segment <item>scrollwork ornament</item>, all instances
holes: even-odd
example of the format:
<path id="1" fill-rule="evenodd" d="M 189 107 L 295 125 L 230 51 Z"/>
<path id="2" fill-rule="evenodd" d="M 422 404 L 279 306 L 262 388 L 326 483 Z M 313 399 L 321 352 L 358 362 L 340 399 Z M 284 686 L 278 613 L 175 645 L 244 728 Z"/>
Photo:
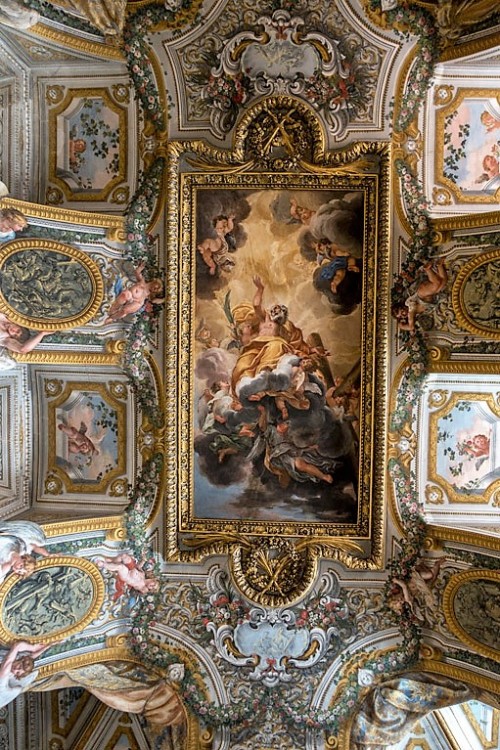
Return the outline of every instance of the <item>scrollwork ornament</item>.
<path id="1" fill-rule="evenodd" d="M 435 409 L 444 406 L 448 399 L 450 394 L 447 390 L 441 389 L 435 389 L 429 393 L 428 398 L 428 405 L 430 409 Z"/>
<path id="2" fill-rule="evenodd" d="M 113 242 L 125 243 L 127 237 L 126 233 L 122 228 L 116 227 L 111 227 L 106 230 L 106 238 Z"/>
<path id="3" fill-rule="evenodd" d="M 388 457 L 398 459 L 408 469 L 416 455 L 417 439 L 415 434 L 410 424 L 406 423 L 399 432 L 389 432 L 388 437 L 389 448 Z"/>
<path id="4" fill-rule="evenodd" d="M 46 477 L 44 485 L 46 493 L 52 495 L 58 495 L 62 494 L 63 490 L 63 484 L 60 478 L 53 474 L 50 474 Z"/>
<path id="5" fill-rule="evenodd" d="M 211 636 L 212 643 L 221 658 L 235 667 L 253 668 L 248 678 L 269 688 L 293 681 L 293 669 L 305 670 L 312 667 L 322 660 L 331 648 L 338 651 L 354 639 L 356 630 L 355 621 L 351 616 L 349 606 L 339 590 L 338 580 L 332 571 L 328 571 L 322 578 L 317 590 L 301 604 L 293 608 L 279 608 L 249 607 L 244 600 L 235 597 L 223 571 L 216 568 L 210 572 L 206 588 L 211 592 L 209 604 L 201 599 L 198 604 L 198 620 Z"/>
<path id="6" fill-rule="evenodd" d="M 59 379 L 44 379 L 44 390 L 46 398 L 54 398 L 58 396 L 62 392 L 63 388 L 63 381 Z"/>
<path id="7" fill-rule="evenodd" d="M 105 346 L 106 352 L 110 354 L 124 354 L 126 344 L 125 340 L 119 339 L 108 339 Z"/>
<path id="8" fill-rule="evenodd" d="M 64 199 L 63 193 L 60 189 L 53 187 L 48 187 L 46 191 L 46 199 L 48 204 L 57 205 L 63 203 Z"/>
<path id="9" fill-rule="evenodd" d="M 435 505 L 444 504 L 444 498 L 445 498 L 443 490 L 439 487 L 435 485 L 427 485 L 425 489 L 425 497 L 427 503 Z"/>

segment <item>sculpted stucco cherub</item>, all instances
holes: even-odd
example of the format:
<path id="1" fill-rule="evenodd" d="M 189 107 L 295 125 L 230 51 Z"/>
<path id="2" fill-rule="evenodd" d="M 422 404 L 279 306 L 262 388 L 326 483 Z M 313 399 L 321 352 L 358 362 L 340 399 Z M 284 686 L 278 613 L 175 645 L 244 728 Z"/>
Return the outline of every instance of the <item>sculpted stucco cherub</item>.
<path id="1" fill-rule="evenodd" d="M 406 603 L 412 615 L 421 622 L 425 621 L 425 610 L 436 612 L 438 607 L 435 597 L 431 587 L 435 582 L 442 566 L 446 561 L 445 557 L 434 560 L 432 567 L 427 560 L 420 560 L 411 572 L 409 578 L 405 580 L 397 577 L 392 579 L 393 586 L 388 597 L 388 607 L 397 614 L 402 614 Z"/>

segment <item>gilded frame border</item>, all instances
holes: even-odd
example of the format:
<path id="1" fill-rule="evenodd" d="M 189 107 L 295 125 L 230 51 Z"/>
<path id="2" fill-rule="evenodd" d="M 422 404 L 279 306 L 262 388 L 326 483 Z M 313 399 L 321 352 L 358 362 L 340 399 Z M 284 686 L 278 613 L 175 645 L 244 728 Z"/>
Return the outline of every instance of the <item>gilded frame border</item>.
<path id="1" fill-rule="evenodd" d="M 458 504 L 463 503 L 470 503 L 487 505 L 492 497 L 498 490 L 500 483 L 500 479 L 493 481 L 481 495 L 473 495 L 457 492 L 453 486 L 437 472 L 438 421 L 449 414 L 458 403 L 465 401 L 471 402 L 478 401 L 486 402 L 495 416 L 500 419 L 500 405 L 491 394 L 486 394 L 457 391 L 449 398 L 443 396 L 443 405 L 435 409 L 429 415 L 428 476 L 428 480 L 434 483 L 441 489 L 445 491 L 448 497 Z"/>
<path id="2" fill-rule="evenodd" d="M 483 580 L 492 581 L 497 584 L 500 592 L 500 572 L 492 570 L 485 569 L 483 570 L 471 570 L 459 573 L 451 577 L 443 593 L 443 604 L 442 604 L 447 626 L 454 635 L 468 647 L 486 657 L 500 662 L 500 651 L 490 647 L 471 636 L 461 625 L 456 616 L 454 609 L 454 601 L 457 594 L 462 585 L 469 582 Z"/>
<path id="3" fill-rule="evenodd" d="M 167 555 L 169 559 L 198 560 L 211 553 L 225 553 L 242 539 L 277 536 L 318 539 L 317 550 L 327 555 L 329 537 L 333 542 L 352 539 L 365 544 L 361 558 L 338 552 L 347 566 L 359 568 L 381 565 L 385 450 L 386 400 L 383 386 L 387 364 L 388 237 L 389 213 L 390 150 L 386 143 L 360 143 L 338 151 L 325 153 L 321 126 L 314 127 L 315 116 L 311 110 L 290 97 L 276 97 L 278 105 L 286 99 L 312 121 L 307 126 L 313 134 L 312 163 L 301 161 L 297 170 L 273 171 L 267 161 L 262 169 L 245 149 L 246 138 L 254 116 L 273 104 L 273 100 L 264 100 L 245 116 L 235 136 L 233 151 L 222 151 L 199 141 L 170 143 L 168 154 L 168 254 L 169 304 L 166 311 L 166 344 L 170 357 L 166 375 L 168 434 L 172 435 L 167 445 L 166 501 Z M 364 190 L 369 197 L 366 223 L 370 228 L 364 242 L 377 249 L 364 294 L 362 336 L 365 361 L 363 379 L 363 439 L 359 474 L 364 484 L 360 494 L 358 522 L 345 528 L 326 522 L 310 523 L 305 530 L 299 523 L 205 519 L 194 519 L 192 511 L 192 468 L 191 463 L 192 425 L 193 269 L 195 201 L 194 192 L 199 188 L 212 189 L 222 186 L 262 189 L 289 186 L 296 189 Z M 184 545 L 185 539 L 195 549 L 189 552 Z"/>
<path id="4" fill-rule="evenodd" d="M 127 487 L 128 478 L 124 476 L 126 472 L 126 437 L 127 415 L 127 402 L 119 399 L 111 392 L 112 383 L 81 381 L 68 380 L 62 389 L 50 401 L 47 395 L 48 429 L 48 451 L 46 473 L 47 471 L 46 485 L 49 477 L 60 486 L 60 492 L 64 486 L 66 493 L 105 493 L 108 488 L 113 488 L 113 481 L 121 477 L 123 486 Z M 94 484 L 72 481 L 64 471 L 57 465 L 56 454 L 56 419 L 55 410 L 67 401 L 73 390 L 87 391 L 101 396 L 105 403 L 112 406 L 116 410 L 117 420 L 117 465 L 103 476 L 100 482 Z"/>
<path id="5" fill-rule="evenodd" d="M 498 98 L 498 90 L 485 88 L 458 88 L 454 96 L 442 107 L 436 111 L 436 137 L 434 167 L 434 185 L 441 185 L 455 198 L 456 203 L 464 205 L 483 204 L 490 204 L 497 205 L 500 197 L 500 187 L 491 195 L 484 195 L 473 193 L 467 194 L 450 179 L 444 176 L 445 123 L 446 117 L 454 113 L 462 102 L 468 98 Z"/>
<path id="6" fill-rule="evenodd" d="M 468 544 L 498 551 L 500 547 L 499 539 L 477 529 L 471 531 L 464 529 L 433 523 L 428 525 L 428 548 L 440 551 L 442 542 L 446 541 L 451 543 Z M 498 364 L 492 361 L 450 360 L 446 348 L 432 347 L 429 352 L 428 373 L 498 375 Z M 388 456 L 398 459 L 409 471 L 415 458 L 415 452 L 417 441 L 414 425 L 406 423 L 397 431 L 388 434 Z M 391 516 L 400 534 L 404 534 L 404 530 L 393 482 L 389 480 L 389 492 Z M 390 412 L 394 411 L 397 401 L 397 393 L 407 365 L 403 360 L 395 373 L 392 382 L 389 404 Z"/>
<path id="7" fill-rule="evenodd" d="M 467 311 L 464 302 L 464 293 L 467 282 L 473 273 L 483 265 L 493 261 L 500 261 L 500 251 L 498 249 L 476 255 L 470 260 L 463 265 L 457 275 L 452 288 L 451 298 L 453 310 L 458 324 L 468 331 L 478 336 L 494 340 L 500 340 L 500 328 L 496 330 L 490 328 L 475 321 Z"/>
<path id="8" fill-rule="evenodd" d="M 11 321 L 27 328 L 41 330 L 54 331 L 65 330 L 84 325 L 96 315 L 102 303 L 104 295 L 104 286 L 102 276 L 98 266 L 87 254 L 76 248 L 54 240 L 48 240 L 36 238 L 26 238 L 24 239 L 16 239 L 5 244 L 0 250 L 0 268 L 12 256 L 24 250 L 38 250 L 46 252 L 57 252 L 74 260 L 84 267 L 91 281 L 92 287 L 92 296 L 85 308 L 76 315 L 51 321 L 35 316 L 23 316 L 11 306 L 0 290 L 0 312 L 4 312 Z"/>
<path id="9" fill-rule="evenodd" d="M 126 181 L 128 139 L 127 128 L 127 121 L 128 109 L 113 97 L 108 88 L 102 87 L 98 88 L 71 88 L 61 91 L 61 98 L 56 96 L 55 100 L 47 95 L 48 102 L 55 105 L 49 109 L 49 130 L 48 134 L 49 142 L 48 168 L 47 202 L 52 202 L 49 197 L 52 186 L 57 186 L 61 191 L 67 203 L 88 202 L 100 202 L 108 200 L 114 188 Z M 58 176 L 57 171 L 58 131 L 57 124 L 58 117 L 63 115 L 73 101 L 79 98 L 100 98 L 113 113 L 117 114 L 119 123 L 118 130 L 120 135 L 118 149 L 118 172 L 102 189 L 95 193 L 85 189 L 78 191 L 72 191 L 66 182 Z"/>
<path id="10" fill-rule="evenodd" d="M 85 615 L 76 623 L 64 629 L 38 637 L 38 636 L 23 635 L 24 639 L 31 643 L 49 644 L 56 643 L 84 630 L 97 616 L 103 604 L 105 596 L 105 585 L 104 580 L 98 568 L 89 560 L 72 556 L 54 555 L 37 560 L 35 567 L 35 572 L 48 568 L 60 566 L 74 567 L 86 573 L 92 579 L 93 594 L 92 601 Z M 23 580 L 16 575 L 12 573 L 0 587 L 0 640 L 6 644 L 19 639 L 19 635 L 10 631 L 5 625 L 3 619 L 3 609 L 6 599 L 12 588 Z"/>

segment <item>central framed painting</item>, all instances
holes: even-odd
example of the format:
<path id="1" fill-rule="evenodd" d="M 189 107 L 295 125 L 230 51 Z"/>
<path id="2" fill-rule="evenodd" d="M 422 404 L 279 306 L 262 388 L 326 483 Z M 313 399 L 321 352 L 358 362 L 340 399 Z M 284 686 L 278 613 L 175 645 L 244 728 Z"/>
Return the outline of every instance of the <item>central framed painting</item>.
<path id="1" fill-rule="evenodd" d="M 341 164 L 331 164 L 325 156 L 320 164 L 293 172 L 221 167 L 220 153 L 196 142 L 173 146 L 169 183 L 175 187 L 171 197 L 169 276 L 170 288 L 167 329 L 169 360 L 169 435 L 176 437 L 167 474 L 167 516 L 171 557 L 192 546 L 221 551 L 230 541 L 256 536 L 351 538 L 357 541 L 360 556 L 368 560 L 380 546 L 384 466 L 385 372 L 387 287 L 387 223 L 384 217 L 384 160 L 376 152 L 359 159 L 359 152 L 343 154 Z"/>

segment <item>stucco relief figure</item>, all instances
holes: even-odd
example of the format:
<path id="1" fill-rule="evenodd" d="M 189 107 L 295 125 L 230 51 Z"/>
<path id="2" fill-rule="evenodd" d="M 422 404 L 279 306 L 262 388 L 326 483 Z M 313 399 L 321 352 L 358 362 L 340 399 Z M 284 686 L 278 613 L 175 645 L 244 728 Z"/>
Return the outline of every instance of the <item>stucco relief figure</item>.
<path id="1" fill-rule="evenodd" d="M 445 289 L 448 280 L 448 276 L 444 260 L 440 259 L 426 263 L 422 268 L 425 278 L 417 283 L 416 287 L 403 304 L 397 303 L 392 306 L 392 314 L 396 319 L 401 330 L 407 330 L 413 335 L 416 331 L 416 323 L 418 315 L 432 310 L 437 301 L 437 295 Z"/>
<path id="2" fill-rule="evenodd" d="M 51 250 L 47 251 L 34 248 L 14 252 L 4 261 L 0 274 L 0 285 L 2 293 L 9 305 L 20 315 L 49 321 L 76 317 L 82 313 L 91 301 L 94 295 L 92 280 L 87 269 L 80 261 L 65 254 Z"/>
<path id="3" fill-rule="evenodd" d="M 119 36 L 122 34 L 125 21 L 127 0 L 67 0 L 67 5 L 77 11 L 86 18 L 100 31 L 106 36 Z"/>
<path id="4" fill-rule="evenodd" d="M 0 210 L 0 243 L 15 239 L 16 233 L 21 231 L 29 224 L 24 214 L 19 210 L 12 208 L 4 208 Z"/>
<path id="5" fill-rule="evenodd" d="M 455 615 L 460 626 L 463 630 L 478 642 L 496 651 L 500 651 L 500 586 L 499 582 L 483 579 L 463 583 L 456 593 L 453 604 Z"/>
<path id="6" fill-rule="evenodd" d="M 451 42 L 455 40 L 468 31 L 470 27 L 484 21 L 498 11 L 498 5 L 490 0 L 415 0 L 416 4 L 432 11 L 435 15 L 438 28 L 440 35 Z"/>
<path id="7" fill-rule="evenodd" d="M 393 679 L 382 683 L 369 693 L 356 716 L 351 731 L 351 747 L 355 750 L 380 750 L 391 747 L 407 736 L 422 717 L 430 711 L 466 701 L 473 697 L 469 688 L 458 681 L 435 675 L 428 675 L 424 673 L 415 673 Z"/>
<path id="8" fill-rule="evenodd" d="M 128 285 L 120 276 L 115 285 L 116 297 L 108 311 L 108 316 L 105 321 L 106 324 L 118 321 L 140 311 L 147 303 L 154 304 L 160 304 L 165 301 L 163 297 L 159 297 L 163 292 L 163 283 L 161 279 L 157 278 L 147 281 L 143 274 L 144 264 L 140 264 L 134 271 L 134 282 Z"/>
<path id="9" fill-rule="evenodd" d="M 5 655 L 0 665 L 0 708 L 8 704 L 24 691 L 28 689 L 37 678 L 38 673 L 34 668 L 34 659 L 42 654 L 49 647 L 38 644 L 29 643 L 25 641 L 19 641 L 11 645 L 9 650 Z"/>
<path id="10" fill-rule="evenodd" d="M 31 336 L 27 329 L 9 320 L 5 314 L 0 313 L 0 371 L 11 369 L 17 365 L 16 360 L 11 357 L 9 352 L 14 352 L 23 354 L 31 352 L 42 340 L 50 331 L 40 331 Z"/>
<path id="11" fill-rule="evenodd" d="M 115 575 L 116 585 L 115 593 L 113 597 L 116 600 L 130 589 L 144 595 L 159 590 L 159 581 L 153 575 L 151 571 L 144 569 L 144 563 L 137 560 L 127 553 L 122 553 L 113 557 L 106 557 L 96 560 L 96 565 L 100 568 L 109 571 Z"/>
<path id="12" fill-rule="evenodd" d="M 497 291 L 500 280 L 500 264 L 497 259 L 479 265 L 470 275 L 465 282 L 461 296 L 465 312 L 473 322 L 477 322 L 480 326 L 497 331 L 500 327 L 500 300 L 497 295 Z"/>
<path id="13" fill-rule="evenodd" d="M 184 725 L 186 717 L 182 703 L 172 686 L 168 684 L 156 673 L 147 671 L 140 666 L 122 661 L 115 661 L 68 670 L 38 683 L 36 687 L 37 691 L 55 690 L 67 687 L 83 687 L 107 705 L 118 710 L 143 715 L 154 735 L 159 734 L 167 727 L 180 728 Z"/>
<path id="14" fill-rule="evenodd" d="M 436 560 L 432 566 L 427 561 L 421 560 L 415 567 L 407 580 L 392 578 L 393 588 L 389 595 L 388 603 L 391 609 L 398 613 L 402 613 L 405 603 L 414 617 L 421 622 L 425 622 L 427 613 L 437 612 L 438 605 L 432 587 L 436 580 L 442 565 L 446 562 L 446 558 L 441 558 Z"/>
<path id="15" fill-rule="evenodd" d="M 0 523 L 0 584 L 11 571 L 21 577 L 26 577 L 33 572 L 35 565 L 35 559 L 33 553 L 46 557 L 50 554 L 46 548 L 46 537 L 42 528 L 36 523 L 29 521 L 6 521 Z"/>
<path id="16" fill-rule="evenodd" d="M 36 570 L 25 580 L 17 581 L 11 586 L 4 599 L 2 614 L 3 625 L 10 632 L 21 638 L 28 637 L 40 638 L 57 633 L 62 633 L 67 629 L 78 625 L 90 611 L 94 597 L 92 578 L 88 573 L 74 566 L 52 564 Z"/>
<path id="17" fill-rule="evenodd" d="M 17 29 L 26 30 L 38 23 L 41 17 L 38 12 L 27 8 L 24 4 L 18 0 L 2 0 L 0 7 L 0 23 Z"/>

